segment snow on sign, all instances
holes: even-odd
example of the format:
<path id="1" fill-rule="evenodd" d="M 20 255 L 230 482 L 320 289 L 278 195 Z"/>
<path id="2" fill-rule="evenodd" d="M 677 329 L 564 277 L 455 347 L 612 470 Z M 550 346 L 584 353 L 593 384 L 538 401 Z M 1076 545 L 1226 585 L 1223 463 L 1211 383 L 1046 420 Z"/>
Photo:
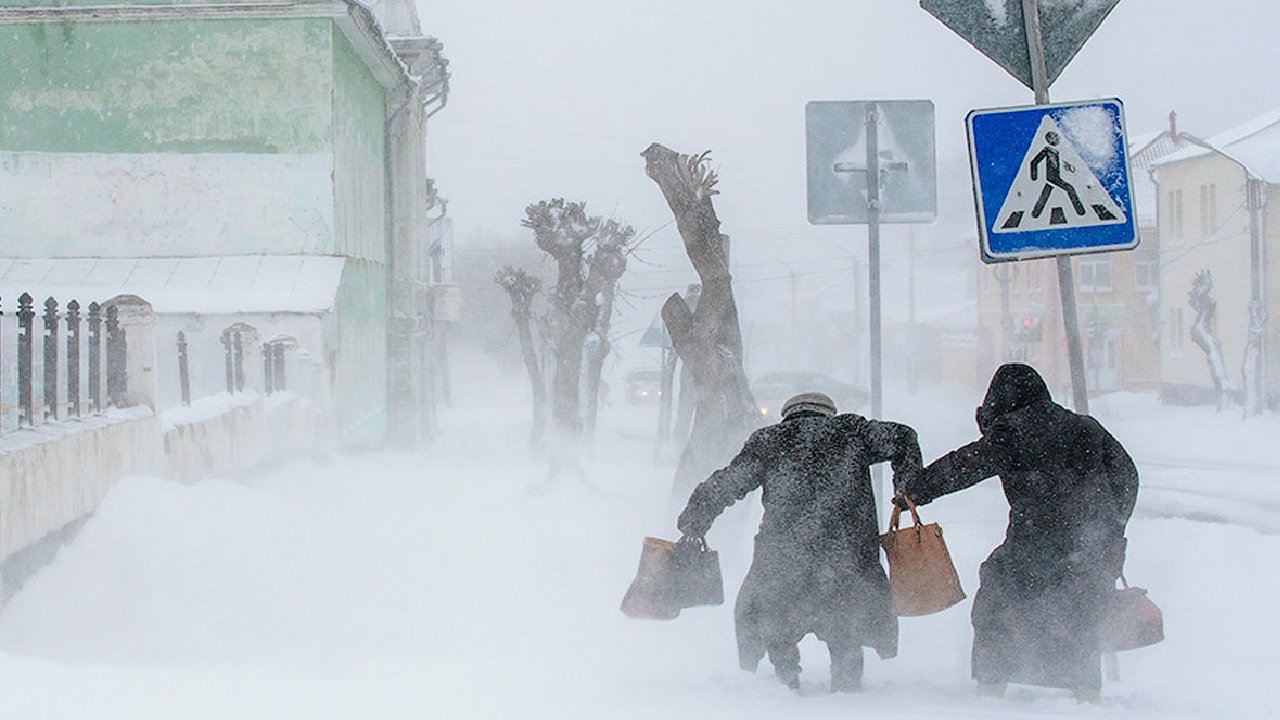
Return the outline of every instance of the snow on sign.
<path id="1" fill-rule="evenodd" d="M 1136 248 L 1138 241 L 1129 184 L 1128 159 L 1121 100 L 1109 100 L 971 111 L 967 119 L 971 159 L 983 257 L 987 262 Z"/>

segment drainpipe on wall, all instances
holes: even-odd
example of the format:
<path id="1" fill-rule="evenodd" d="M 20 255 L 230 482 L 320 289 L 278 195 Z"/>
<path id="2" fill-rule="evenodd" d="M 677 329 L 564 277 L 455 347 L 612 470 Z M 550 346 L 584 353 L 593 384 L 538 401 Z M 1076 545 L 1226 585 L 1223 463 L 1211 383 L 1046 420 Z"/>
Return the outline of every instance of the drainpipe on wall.
<path id="1" fill-rule="evenodd" d="M 388 282 L 386 288 L 387 316 L 386 409 L 388 421 L 388 441 L 396 445 L 403 444 L 403 415 L 398 406 L 406 399 L 400 387 L 408 358 L 401 356 L 406 352 L 400 297 L 398 246 L 401 234 L 396 215 L 400 207 L 397 195 L 401 182 L 397 180 L 396 165 L 393 150 L 396 144 L 396 125 L 401 114 L 417 99 L 420 86 L 412 79 L 406 89 L 404 101 L 386 118 L 384 126 L 384 184 L 385 188 L 384 219 Z"/>
<path id="2" fill-rule="evenodd" d="M 1156 242 L 1155 260 L 1156 264 L 1156 320 L 1154 329 L 1156 334 L 1157 352 L 1157 385 L 1163 384 L 1163 373 L 1161 368 L 1163 364 L 1162 355 L 1164 351 L 1163 336 L 1163 330 L 1165 323 L 1163 312 L 1164 291 L 1162 285 L 1163 272 L 1162 268 L 1163 246 L 1164 239 L 1161 232 L 1162 204 L 1162 193 L 1155 166 L 1151 165 L 1147 168 L 1147 173 L 1156 191 L 1155 212 L 1156 222 L 1155 226 Z"/>

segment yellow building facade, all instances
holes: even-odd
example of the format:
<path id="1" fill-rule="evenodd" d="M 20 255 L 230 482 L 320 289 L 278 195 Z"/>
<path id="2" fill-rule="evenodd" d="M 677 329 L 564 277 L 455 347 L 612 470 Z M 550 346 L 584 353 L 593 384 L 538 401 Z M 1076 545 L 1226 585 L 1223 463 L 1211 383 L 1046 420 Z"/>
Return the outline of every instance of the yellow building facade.
<path id="1" fill-rule="evenodd" d="M 1251 302 L 1257 292 L 1271 318 L 1264 326 L 1264 391 L 1272 405 L 1280 389 L 1280 335 L 1276 332 L 1275 310 L 1280 305 L 1280 241 L 1280 130 L 1280 111 L 1276 111 L 1160 160 L 1154 167 L 1160 193 L 1161 295 L 1160 389 L 1167 403 L 1213 403 L 1216 394 L 1206 355 L 1194 342 L 1192 332 L 1198 314 L 1187 301 L 1197 273 L 1210 272 L 1213 281 L 1212 296 L 1216 303 L 1216 316 L 1208 327 L 1221 345 L 1229 395 L 1239 399 L 1244 387 L 1243 365 L 1250 324 Z"/>

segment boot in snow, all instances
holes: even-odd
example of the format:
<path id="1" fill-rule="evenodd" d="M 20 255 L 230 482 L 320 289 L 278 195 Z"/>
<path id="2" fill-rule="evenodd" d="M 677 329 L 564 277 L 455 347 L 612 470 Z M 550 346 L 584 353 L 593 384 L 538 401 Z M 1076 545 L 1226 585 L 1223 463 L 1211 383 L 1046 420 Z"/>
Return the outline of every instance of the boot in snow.
<path id="1" fill-rule="evenodd" d="M 793 690 L 798 690 L 800 686 L 799 676 L 801 671 L 799 650 L 797 646 L 793 644 L 788 646 L 771 647 L 768 652 L 769 658 L 775 669 L 776 674 L 782 683 Z"/>
<path id="2" fill-rule="evenodd" d="M 830 648 L 831 660 L 831 692 L 857 692 L 861 690 L 864 667 L 863 651 L 861 646 L 855 646 L 851 649 L 835 648 Z"/>

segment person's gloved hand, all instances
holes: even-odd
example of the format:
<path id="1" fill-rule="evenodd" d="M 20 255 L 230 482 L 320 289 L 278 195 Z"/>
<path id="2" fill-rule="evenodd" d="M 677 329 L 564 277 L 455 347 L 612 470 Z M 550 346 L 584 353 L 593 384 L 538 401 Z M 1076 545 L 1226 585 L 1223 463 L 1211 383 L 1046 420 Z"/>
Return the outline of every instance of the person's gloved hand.
<path id="1" fill-rule="evenodd" d="M 909 506 L 907 496 L 900 490 L 895 493 L 895 494 L 892 500 L 893 505 L 900 511 L 909 511 Z"/>
<path id="2" fill-rule="evenodd" d="M 679 515 L 676 525 L 678 531 L 685 537 L 691 539 L 704 537 L 710 529 L 710 524 L 703 522 L 699 516 L 686 510 Z"/>
<path id="3" fill-rule="evenodd" d="M 700 550 L 704 548 L 706 544 L 703 536 L 699 535 L 683 534 L 676 543 L 677 549 L 692 548 L 690 549 Z"/>

